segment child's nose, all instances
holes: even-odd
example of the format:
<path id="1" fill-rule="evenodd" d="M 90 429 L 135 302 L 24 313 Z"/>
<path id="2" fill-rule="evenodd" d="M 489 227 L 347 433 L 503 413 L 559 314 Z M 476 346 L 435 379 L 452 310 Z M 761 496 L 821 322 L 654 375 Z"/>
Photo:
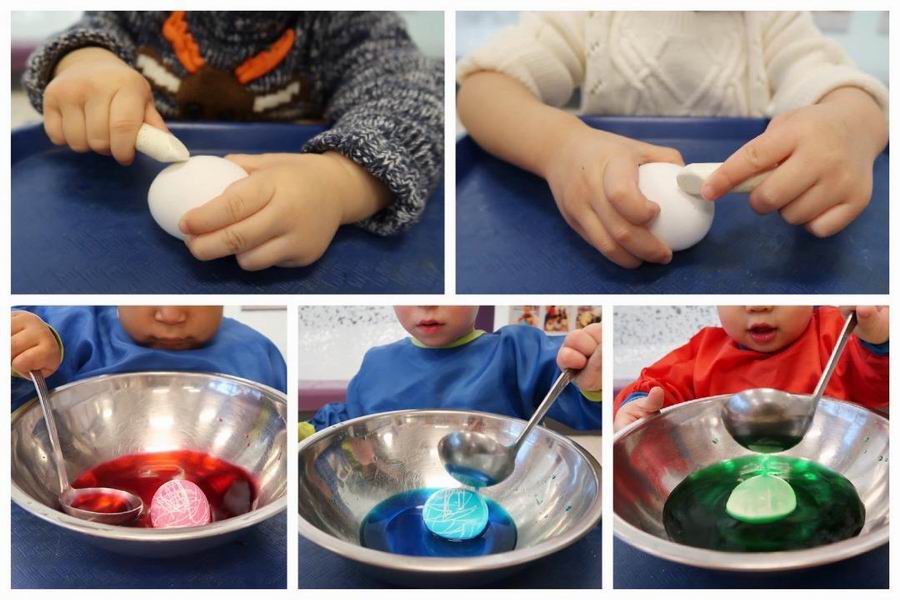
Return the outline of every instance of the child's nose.
<path id="1" fill-rule="evenodd" d="M 775 307 L 771 306 L 748 306 L 746 308 L 748 312 L 753 313 L 761 313 L 770 312 Z"/>
<path id="2" fill-rule="evenodd" d="M 186 311 L 180 307 L 175 307 L 163 306 L 157 308 L 155 315 L 155 319 L 160 322 L 167 324 L 179 324 L 184 322 L 187 317 Z"/>

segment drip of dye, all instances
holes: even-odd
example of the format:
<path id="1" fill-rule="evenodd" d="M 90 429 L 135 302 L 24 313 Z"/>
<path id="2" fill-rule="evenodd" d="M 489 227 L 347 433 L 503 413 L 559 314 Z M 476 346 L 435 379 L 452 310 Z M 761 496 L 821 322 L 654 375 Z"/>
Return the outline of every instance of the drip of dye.
<path id="1" fill-rule="evenodd" d="M 435 488 L 421 488 L 394 495 L 375 506 L 364 519 L 360 528 L 360 544 L 368 548 L 404 555 L 439 557 L 473 557 L 509 551 L 516 547 L 517 531 L 514 521 L 500 505 L 488 498 L 484 499 L 488 509 L 487 524 L 482 533 L 473 539 L 455 541 L 446 539 L 428 531 L 423 518 L 424 507 L 429 498 L 442 490 Z"/>
<path id="2" fill-rule="evenodd" d="M 851 482 L 839 474 L 819 464 L 804 459 L 769 455 L 752 455 L 717 463 L 691 474 L 672 491 L 663 508 L 663 521 L 667 534 L 673 541 L 692 546 L 716 550 L 739 552 L 765 552 L 811 548 L 851 538 L 859 533 L 865 523 L 865 508 Z M 783 518 L 767 523 L 746 523 L 728 514 L 726 503 L 737 485 L 758 475 L 769 475 L 781 478 L 792 488 L 796 496 L 796 508 Z"/>
<path id="3" fill-rule="evenodd" d="M 488 522 L 488 507 L 484 498 L 480 494 L 466 489 L 452 488 L 436 491 L 426 502 L 423 508 L 423 520 L 428 530 L 437 535 L 444 538 L 457 541 L 473 539 L 483 532 Z"/>
<path id="4" fill-rule="evenodd" d="M 210 505 L 211 521 L 219 521 L 250 512 L 253 508 L 258 493 L 256 485 L 251 475 L 241 468 L 206 453 L 191 451 L 172 451 L 152 453 L 127 455 L 97 465 L 77 477 L 72 483 L 73 488 L 104 487 L 127 491 L 140 497 L 146 508 L 132 526 L 139 527 L 152 527 L 148 509 L 158 488 L 170 480 L 181 479 L 193 482 L 202 490 Z"/>

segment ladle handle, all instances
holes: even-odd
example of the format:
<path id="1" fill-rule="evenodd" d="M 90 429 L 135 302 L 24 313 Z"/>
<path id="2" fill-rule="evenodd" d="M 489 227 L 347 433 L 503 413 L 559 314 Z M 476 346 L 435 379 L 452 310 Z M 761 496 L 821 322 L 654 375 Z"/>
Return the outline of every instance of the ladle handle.
<path id="1" fill-rule="evenodd" d="M 690 194 L 696 195 L 700 195 L 700 190 L 703 185 L 708 179 L 723 163 L 691 163 L 682 168 L 676 177 L 677 183 L 680 189 Z M 750 177 L 732 188 L 729 193 L 750 193 L 768 176 L 771 171 L 767 171 Z"/>
<path id="2" fill-rule="evenodd" d="M 517 451 L 531 431 L 543 418 L 553 405 L 560 394 L 568 385 L 577 374 L 578 370 L 569 369 L 565 369 L 556 380 L 516 440 L 514 447 Z"/>
<path id="3" fill-rule="evenodd" d="M 814 390 L 812 400 L 816 405 L 822 396 L 840 357 L 858 320 L 856 311 L 851 311 L 845 322 L 839 337 L 817 386 Z"/>
<path id="4" fill-rule="evenodd" d="M 30 370 L 29 374 L 37 392 L 39 402 L 44 416 L 60 486 L 60 494 L 64 493 L 70 486 L 68 478 L 65 464 L 60 445 L 59 439 L 52 409 L 49 402 L 50 394 L 43 376 L 38 372 Z"/>

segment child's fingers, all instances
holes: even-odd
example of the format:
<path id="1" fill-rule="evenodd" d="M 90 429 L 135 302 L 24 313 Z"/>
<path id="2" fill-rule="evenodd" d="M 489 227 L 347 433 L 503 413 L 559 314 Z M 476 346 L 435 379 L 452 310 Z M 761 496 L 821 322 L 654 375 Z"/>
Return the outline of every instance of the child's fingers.
<path id="1" fill-rule="evenodd" d="M 641 142 L 638 149 L 641 164 L 652 162 L 667 162 L 684 166 L 684 161 L 680 152 L 674 148 Z"/>
<path id="2" fill-rule="evenodd" d="M 61 113 L 55 108 L 48 108 L 45 104 L 43 117 L 44 121 L 44 129 L 46 134 L 52 143 L 56 145 L 61 145 L 65 144 L 65 138 L 63 130 L 62 119 Z"/>
<path id="3" fill-rule="evenodd" d="M 145 106 L 144 98 L 139 94 L 126 88 L 122 88 L 114 95 L 110 104 L 109 115 L 110 149 L 116 161 L 123 165 L 128 165 L 133 162 L 135 153 L 135 146 L 139 129 L 144 122 Z"/>
<path id="4" fill-rule="evenodd" d="M 259 271 L 279 264 L 288 259 L 290 248 L 289 242 L 283 237 L 278 237 L 269 240 L 258 246 L 248 251 L 236 255 L 237 262 L 242 269 L 249 271 Z M 292 264 L 289 266 L 302 266 Z"/>
<path id="5" fill-rule="evenodd" d="M 666 264 L 672 260 L 672 250 L 652 234 L 649 230 L 642 226 L 634 225 L 625 219 L 608 203 L 592 199 L 593 206 L 603 224 L 605 229 L 616 243 L 631 255 L 649 262 Z"/>
<path id="6" fill-rule="evenodd" d="M 562 369 L 570 369 L 579 370 L 584 368 L 587 364 L 589 355 L 582 352 L 571 347 L 562 347 L 557 355 L 557 364 Z"/>
<path id="7" fill-rule="evenodd" d="M 864 205 L 846 204 L 842 203 L 829 209 L 822 214 L 806 224 L 805 228 L 810 233 L 818 237 L 822 238 L 831 236 L 839 232 L 855 219 L 862 211 L 865 207 Z"/>
<path id="8" fill-rule="evenodd" d="M 267 177 L 250 176 L 234 182 L 225 189 L 221 195 L 200 206 L 189 211 L 184 215 L 179 223 L 179 229 L 187 235 L 201 235 L 221 230 L 228 226 L 244 221 L 264 208 L 274 196 L 275 187 Z"/>
<path id="9" fill-rule="evenodd" d="M 659 411 L 662 407 L 664 403 L 664 390 L 660 387 L 654 387 L 643 400 L 641 406 L 646 412 L 646 414 L 650 414 Z"/>
<path id="10" fill-rule="evenodd" d="M 272 239 L 281 232 L 279 224 L 275 222 L 273 217 L 261 211 L 239 222 L 210 233 L 189 238 L 186 243 L 193 256 L 200 260 L 211 260 L 232 255 L 239 255 L 257 247 Z"/>
<path id="11" fill-rule="evenodd" d="M 52 358 L 48 349 L 42 346 L 35 346 L 17 355 L 10 363 L 13 369 L 22 374 L 26 374 L 30 371 L 35 371 L 39 370 L 43 373 L 45 369 L 53 369 L 56 365 L 51 365 Z"/>
<path id="12" fill-rule="evenodd" d="M 749 202 L 752 209 L 759 214 L 768 214 L 787 206 L 816 184 L 818 177 L 815 169 L 811 169 L 806 161 L 792 157 L 780 165 L 757 186 L 750 195 Z"/>
<path id="13" fill-rule="evenodd" d="M 579 235 L 599 251 L 608 259 L 620 266 L 626 268 L 635 268 L 641 265 L 642 261 L 629 253 L 618 245 L 607 232 L 594 210 L 587 209 L 582 212 L 579 218 L 567 219 L 567 221 Z"/>
<path id="14" fill-rule="evenodd" d="M 80 152 L 88 152 L 89 148 L 86 137 L 85 122 L 85 117 L 82 107 L 77 105 L 69 104 L 61 107 L 63 122 L 63 131 L 66 143 L 73 151 Z"/>
<path id="15" fill-rule="evenodd" d="M 743 146 L 726 160 L 708 179 L 701 189 L 701 195 L 708 200 L 714 200 L 725 194 L 735 186 L 756 174 L 761 173 L 774 167 L 792 153 L 795 144 L 792 137 L 779 133 L 773 133 L 768 130 Z"/>
<path id="16" fill-rule="evenodd" d="M 150 101 L 146 105 L 144 115 L 144 122 L 156 128 L 166 132 L 170 131 L 163 118 L 157 110 L 151 97 Z"/>
<path id="17" fill-rule="evenodd" d="M 31 348 L 39 345 L 41 341 L 41 337 L 38 332 L 33 329 L 25 329 L 11 336 L 11 356 L 15 357 Z"/>
<path id="18" fill-rule="evenodd" d="M 838 203 L 839 199 L 834 194 L 829 192 L 828 186 L 821 184 L 817 184 L 807 190 L 799 197 L 788 204 L 780 210 L 781 217 L 788 223 L 794 225 L 801 225 L 811 221 Z"/>
<path id="19" fill-rule="evenodd" d="M 85 106 L 86 132 L 87 142 L 91 150 L 100 154 L 109 154 L 110 150 L 109 127 L 109 105 L 110 99 L 106 97 L 96 97 L 88 100 Z"/>
<path id="20" fill-rule="evenodd" d="M 289 153 L 267 153 L 263 154 L 227 154 L 224 158 L 239 165 L 246 171 L 250 173 L 257 170 L 296 159 L 297 155 Z"/>
<path id="21" fill-rule="evenodd" d="M 640 191 L 638 184 L 638 166 L 630 157 L 624 156 L 611 157 L 605 168 L 603 179 L 604 195 L 612 207 L 627 221 L 634 225 L 644 225 L 656 217 L 659 213 L 659 206 L 647 199 Z"/>

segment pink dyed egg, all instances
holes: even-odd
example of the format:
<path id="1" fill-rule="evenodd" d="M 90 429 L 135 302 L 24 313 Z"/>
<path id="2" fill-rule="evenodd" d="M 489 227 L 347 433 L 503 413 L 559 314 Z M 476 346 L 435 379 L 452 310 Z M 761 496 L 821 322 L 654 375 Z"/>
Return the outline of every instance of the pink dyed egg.
<path id="1" fill-rule="evenodd" d="M 200 487 L 190 481 L 184 480 L 171 480 L 159 487 L 152 499 L 149 514 L 153 528 L 195 527 L 208 524 L 211 519 L 209 502 Z"/>

